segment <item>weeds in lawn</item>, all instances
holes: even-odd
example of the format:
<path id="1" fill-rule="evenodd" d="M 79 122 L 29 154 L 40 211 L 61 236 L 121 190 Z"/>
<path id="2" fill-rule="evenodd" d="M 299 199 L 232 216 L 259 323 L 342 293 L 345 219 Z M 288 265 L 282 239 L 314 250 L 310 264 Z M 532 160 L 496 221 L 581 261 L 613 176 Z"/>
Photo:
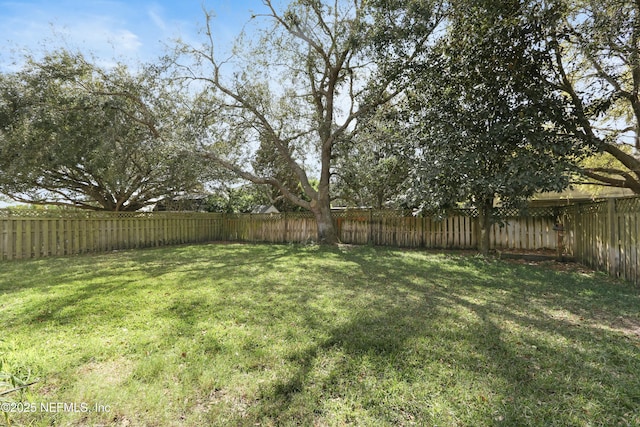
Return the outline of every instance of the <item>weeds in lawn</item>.
<path id="1" fill-rule="evenodd" d="M 0 411 L 3 414 L 4 422 L 8 426 L 12 424 L 12 413 L 25 411 L 24 403 L 27 395 L 27 388 L 37 383 L 37 381 L 33 381 L 30 370 L 9 364 L 5 358 L 6 348 L 6 343 L 0 339 Z M 32 408 L 27 408 L 27 411 Z"/>

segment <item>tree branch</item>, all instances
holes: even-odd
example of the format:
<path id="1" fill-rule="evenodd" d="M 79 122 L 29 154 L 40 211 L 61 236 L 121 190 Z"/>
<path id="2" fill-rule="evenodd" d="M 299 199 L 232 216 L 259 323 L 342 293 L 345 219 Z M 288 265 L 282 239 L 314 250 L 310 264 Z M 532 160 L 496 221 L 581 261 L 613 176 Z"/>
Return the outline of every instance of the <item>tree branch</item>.
<path id="1" fill-rule="evenodd" d="M 626 188 L 631 189 L 635 194 L 640 194 L 640 182 L 627 172 L 611 168 L 591 168 L 587 169 L 582 169 L 581 173 L 590 178 L 606 184 L 609 186 L 621 188 Z M 612 177 L 611 175 L 617 175 L 623 177 L 622 179 Z"/>
<path id="2" fill-rule="evenodd" d="M 292 202 L 301 207 L 310 210 L 311 206 L 310 202 L 307 202 L 291 192 L 287 187 L 274 177 L 259 177 L 242 169 L 236 165 L 206 151 L 197 153 L 205 158 L 215 162 L 227 169 L 232 171 L 241 177 L 256 184 L 265 185 L 270 185 L 277 188 L 287 198 Z"/>

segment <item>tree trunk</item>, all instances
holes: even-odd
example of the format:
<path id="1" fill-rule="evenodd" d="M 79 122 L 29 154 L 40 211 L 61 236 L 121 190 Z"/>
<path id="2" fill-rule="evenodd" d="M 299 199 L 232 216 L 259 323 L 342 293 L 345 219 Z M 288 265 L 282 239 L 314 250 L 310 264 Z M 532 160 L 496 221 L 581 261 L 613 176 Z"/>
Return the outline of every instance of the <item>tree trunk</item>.
<path id="1" fill-rule="evenodd" d="M 481 200 L 478 206 L 479 219 L 478 220 L 479 225 L 478 236 L 478 250 L 483 256 L 487 256 L 489 254 L 490 246 L 490 230 L 492 223 L 493 199 L 492 197 Z"/>
<path id="2" fill-rule="evenodd" d="M 339 241 L 339 237 L 337 233 L 337 228 L 331 213 L 330 182 L 330 168 L 332 156 L 332 150 L 334 137 L 329 133 L 331 120 L 326 120 L 325 123 L 320 125 L 319 132 L 319 136 L 322 141 L 320 178 L 315 200 L 312 197 L 311 210 L 315 216 L 317 224 L 318 243 L 325 245 L 336 245 Z"/>
<path id="3" fill-rule="evenodd" d="M 334 245 L 339 242 L 339 237 L 337 234 L 337 228 L 331 213 L 330 200 L 328 188 L 325 190 L 321 188 L 318 193 L 318 199 L 313 201 L 311 204 L 311 209 L 314 214 L 317 224 L 318 244 Z"/>

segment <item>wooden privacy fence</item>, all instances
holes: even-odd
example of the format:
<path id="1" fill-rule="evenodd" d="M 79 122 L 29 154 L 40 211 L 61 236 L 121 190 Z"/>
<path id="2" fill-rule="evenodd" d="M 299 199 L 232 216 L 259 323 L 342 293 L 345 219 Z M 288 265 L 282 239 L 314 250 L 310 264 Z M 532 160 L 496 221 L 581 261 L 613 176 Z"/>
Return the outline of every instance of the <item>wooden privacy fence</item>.
<path id="1" fill-rule="evenodd" d="M 0 259 L 11 259 L 34 258 L 147 247 L 218 240 L 223 236 L 221 214 L 187 213 L 113 213 L 91 212 L 64 212 L 26 211 L 0 211 Z"/>
<path id="2" fill-rule="evenodd" d="M 249 242 L 290 243 L 301 243 L 317 241 L 317 228 L 315 218 L 311 212 L 298 213 L 258 214 L 227 214 L 223 216 L 224 240 Z"/>
<path id="3" fill-rule="evenodd" d="M 334 213 L 339 237 L 343 243 L 417 248 L 472 249 L 477 248 L 477 211 L 473 209 L 461 209 L 444 218 L 438 219 L 428 216 L 420 217 L 404 214 L 398 211 L 354 210 Z M 302 242 L 318 240 L 315 219 L 311 213 L 281 213 L 277 214 L 230 215 L 226 217 L 225 231 L 228 240 L 255 242 Z M 557 245 L 557 234 L 553 227 L 557 217 L 555 210 L 548 208 L 530 210 L 526 216 L 518 216 L 517 212 L 500 212 L 506 216 L 502 223 L 493 225 L 490 234 L 491 247 L 497 249 L 555 249 Z"/>
<path id="4" fill-rule="evenodd" d="M 579 262 L 636 284 L 640 284 L 640 197 L 623 199 L 612 199 L 602 202 L 576 205 L 565 208 L 563 212 L 563 217 L 565 228 L 565 241 L 566 251 Z"/>
<path id="5" fill-rule="evenodd" d="M 0 211 L 0 259 L 19 259 L 84 253 L 219 240 L 282 243 L 286 242 L 303 243 L 317 240 L 316 221 L 311 213 L 249 214 L 173 213 L 150 213 L 56 212 L 20 210 L 16 211 Z M 458 211 L 446 218 L 440 220 L 429 217 L 406 216 L 397 211 L 357 210 L 334 213 L 340 239 L 343 243 L 409 247 L 464 249 L 477 248 L 477 212 L 471 209 Z M 505 223 L 493 225 L 491 232 L 491 244 L 493 248 L 536 249 L 556 247 L 556 234 L 553 227 L 555 217 L 551 209 L 531 211 L 528 216 L 506 218 Z"/>
<path id="6" fill-rule="evenodd" d="M 341 240 L 346 243 L 390 246 L 455 249 L 474 249 L 478 247 L 477 236 L 478 229 L 476 209 L 462 209 L 453 212 L 445 218 L 406 216 L 396 212 L 376 211 L 348 212 L 337 218 Z M 557 235 L 553 228 L 556 217 L 553 208 L 531 209 L 526 215 L 520 217 L 518 212 L 505 210 L 499 212 L 505 220 L 495 224 L 490 229 L 490 246 L 495 249 L 555 249 L 557 245 Z"/>

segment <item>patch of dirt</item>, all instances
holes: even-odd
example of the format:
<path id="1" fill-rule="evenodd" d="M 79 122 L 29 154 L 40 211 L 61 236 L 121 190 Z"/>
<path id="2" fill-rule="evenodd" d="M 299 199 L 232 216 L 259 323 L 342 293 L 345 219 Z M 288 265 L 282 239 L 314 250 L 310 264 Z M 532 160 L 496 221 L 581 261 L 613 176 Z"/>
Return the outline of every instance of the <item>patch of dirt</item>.
<path id="1" fill-rule="evenodd" d="M 77 372 L 79 376 L 92 382 L 98 382 L 102 384 L 113 386 L 121 384 L 126 381 L 133 371 L 133 367 L 131 362 L 124 359 L 119 359 L 115 360 L 112 360 L 100 362 L 90 362 L 85 364 L 78 368 Z"/>
<path id="2" fill-rule="evenodd" d="M 540 259 L 510 257 L 506 258 L 502 258 L 503 261 L 514 264 L 540 266 L 556 271 L 571 272 L 589 275 L 596 273 L 596 270 L 590 268 L 584 265 L 574 262 L 568 262 L 558 261 L 554 259 Z"/>
<path id="3" fill-rule="evenodd" d="M 503 249 L 495 251 L 499 254 L 503 254 L 524 255 L 541 255 L 554 257 L 557 256 L 557 251 L 553 249 Z"/>
<path id="4" fill-rule="evenodd" d="M 630 339 L 635 341 L 636 345 L 640 346 L 640 318 L 638 318 L 627 316 L 621 316 L 613 317 L 607 313 L 599 310 L 596 310 L 592 313 L 596 321 L 595 325 L 604 325 L 608 328 L 623 334 Z"/>
<path id="5" fill-rule="evenodd" d="M 617 320 L 614 325 L 618 327 L 622 332 L 626 334 L 636 338 L 636 339 L 640 339 L 640 319 L 636 319 L 620 317 Z"/>
<path id="6" fill-rule="evenodd" d="M 195 406 L 195 411 L 202 412 L 207 412 L 215 405 L 223 405 L 229 407 L 231 412 L 241 417 L 245 417 L 249 406 L 249 401 L 246 395 L 237 396 L 229 393 L 221 389 L 213 389 L 207 399 L 198 399 Z"/>

